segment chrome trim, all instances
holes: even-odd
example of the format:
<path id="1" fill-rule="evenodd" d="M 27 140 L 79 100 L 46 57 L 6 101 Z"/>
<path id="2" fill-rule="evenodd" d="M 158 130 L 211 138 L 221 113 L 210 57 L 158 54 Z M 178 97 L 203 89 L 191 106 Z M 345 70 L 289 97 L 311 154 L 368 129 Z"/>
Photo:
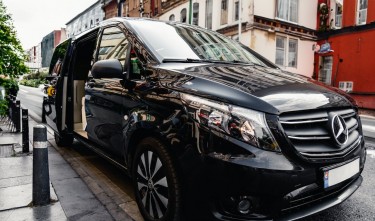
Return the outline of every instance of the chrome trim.
<path id="1" fill-rule="evenodd" d="M 333 157 L 337 156 L 342 157 L 340 156 L 348 154 L 352 151 L 359 145 L 360 145 L 362 138 L 362 136 L 359 136 L 357 140 L 352 144 L 348 147 L 346 147 L 343 151 L 334 153 L 318 153 L 314 154 L 310 153 L 301 152 L 300 151 L 301 155 L 308 157 L 316 158 L 329 157 Z"/>
<path id="2" fill-rule="evenodd" d="M 310 123 L 321 122 L 328 121 L 328 118 L 323 118 L 321 119 L 313 120 L 309 120 L 293 121 L 280 121 L 281 124 L 299 124 Z"/>
<path id="3" fill-rule="evenodd" d="M 63 131 L 65 129 L 66 125 L 66 107 L 67 99 L 66 101 L 67 93 L 67 86 L 68 78 L 66 75 L 63 80 L 63 88 L 62 105 L 62 114 L 61 131 Z"/>
<path id="4" fill-rule="evenodd" d="M 358 121 L 353 127 L 349 128 L 349 133 L 350 133 L 358 128 L 359 124 L 358 125 Z"/>
<path id="5" fill-rule="evenodd" d="M 303 136 L 289 136 L 287 137 L 291 139 L 302 140 L 322 140 L 329 139 L 332 137 L 326 136 L 309 136 L 311 137 Z"/>
<path id="6" fill-rule="evenodd" d="M 338 114 L 339 115 L 344 118 L 347 118 L 355 116 L 356 113 L 354 111 L 353 113 L 343 114 L 342 115 Z"/>

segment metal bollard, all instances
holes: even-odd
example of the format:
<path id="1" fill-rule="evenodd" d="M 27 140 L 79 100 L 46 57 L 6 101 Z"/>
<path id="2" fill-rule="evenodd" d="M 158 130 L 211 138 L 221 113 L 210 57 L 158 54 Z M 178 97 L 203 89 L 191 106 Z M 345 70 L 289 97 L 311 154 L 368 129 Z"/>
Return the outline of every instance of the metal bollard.
<path id="1" fill-rule="evenodd" d="M 20 100 L 16 100 L 15 105 L 15 123 L 14 121 L 16 132 L 20 132 L 21 130 L 21 109 Z"/>
<path id="2" fill-rule="evenodd" d="M 38 125 L 33 127 L 33 188 L 33 204 L 38 206 L 39 205 L 45 205 L 50 203 L 50 197 L 49 172 L 48 159 L 47 136 L 47 130 L 45 126 L 42 125 Z"/>
<path id="3" fill-rule="evenodd" d="M 28 113 L 28 109 L 22 109 L 22 147 L 23 153 L 28 153 L 29 151 L 29 128 Z"/>

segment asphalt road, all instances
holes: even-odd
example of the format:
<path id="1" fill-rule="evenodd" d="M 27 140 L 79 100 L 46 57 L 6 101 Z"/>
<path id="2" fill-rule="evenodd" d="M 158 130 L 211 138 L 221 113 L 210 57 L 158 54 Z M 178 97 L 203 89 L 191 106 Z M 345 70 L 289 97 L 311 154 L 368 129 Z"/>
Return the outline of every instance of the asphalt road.
<path id="1" fill-rule="evenodd" d="M 29 110 L 30 115 L 34 118 L 38 118 L 37 119 L 33 119 L 39 122 L 41 122 L 42 110 L 43 94 L 44 95 L 41 89 L 39 88 L 28 87 L 20 85 L 20 90 L 19 90 L 17 98 L 21 101 L 21 107 L 29 109 Z"/>
<path id="2" fill-rule="evenodd" d="M 364 179 L 362 185 L 348 200 L 341 204 L 317 214 L 301 220 L 305 221 L 313 221 L 320 220 L 324 221 L 337 220 L 343 221 L 364 220 L 375 220 L 375 177 L 372 172 L 375 171 L 375 146 L 374 138 L 367 140 L 366 145 L 368 149 L 366 165 L 362 175 Z M 112 183 L 121 190 L 124 194 L 129 196 L 134 200 L 134 195 L 130 184 L 131 182 L 124 172 L 105 160 L 101 158 L 91 151 L 86 148 L 81 144 L 76 142 L 73 146 L 65 149 L 75 155 L 75 159 L 85 160 L 86 168 L 99 171 L 106 176 L 106 180 Z M 35 120 L 40 122 L 42 98 L 43 94 L 40 89 L 31 88 L 22 86 L 20 88 L 19 97 L 21 104 L 24 108 L 28 108 L 31 115 Z M 366 133 L 372 134 L 372 129 L 375 129 L 375 119 L 371 118 L 362 118 L 363 128 Z"/>

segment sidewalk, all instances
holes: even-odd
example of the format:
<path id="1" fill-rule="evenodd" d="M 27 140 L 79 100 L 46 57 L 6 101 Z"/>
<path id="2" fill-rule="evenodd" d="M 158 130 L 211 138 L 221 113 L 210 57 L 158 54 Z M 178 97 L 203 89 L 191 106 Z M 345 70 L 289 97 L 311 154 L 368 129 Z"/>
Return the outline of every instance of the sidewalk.
<path id="1" fill-rule="evenodd" d="M 31 118 L 29 118 L 30 144 L 30 154 L 23 154 L 21 145 L 22 137 L 22 133 L 13 133 L 7 132 L 7 127 L 4 122 L 0 122 L 0 127 L 2 130 L 0 133 L 0 220 L 4 221 L 23 220 L 99 220 L 105 221 L 114 219 L 107 210 L 94 195 L 80 177 L 52 146 L 49 142 L 48 149 L 51 196 L 51 204 L 45 206 L 35 207 L 32 206 L 32 163 L 33 159 L 32 152 L 32 135 L 33 127 L 37 123 Z M 50 133 L 47 137 L 51 137 Z"/>

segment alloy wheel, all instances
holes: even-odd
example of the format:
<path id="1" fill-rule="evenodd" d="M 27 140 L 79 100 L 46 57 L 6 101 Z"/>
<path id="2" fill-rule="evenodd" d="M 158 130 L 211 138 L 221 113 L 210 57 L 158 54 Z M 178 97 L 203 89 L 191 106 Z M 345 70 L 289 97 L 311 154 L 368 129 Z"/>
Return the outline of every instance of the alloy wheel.
<path id="1" fill-rule="evenodd" d="M 157 154 L 149 150 L 142 153 L 138 161 L 136 176 L 137 182 L 137 189 L 139 193 L 143 206 L 150 217 L 154 219 L 161 219 L 165 214 L 167 210 L 169 201 L 168 194 L 168 184 L 165 169 L 160 159 Z"/>

